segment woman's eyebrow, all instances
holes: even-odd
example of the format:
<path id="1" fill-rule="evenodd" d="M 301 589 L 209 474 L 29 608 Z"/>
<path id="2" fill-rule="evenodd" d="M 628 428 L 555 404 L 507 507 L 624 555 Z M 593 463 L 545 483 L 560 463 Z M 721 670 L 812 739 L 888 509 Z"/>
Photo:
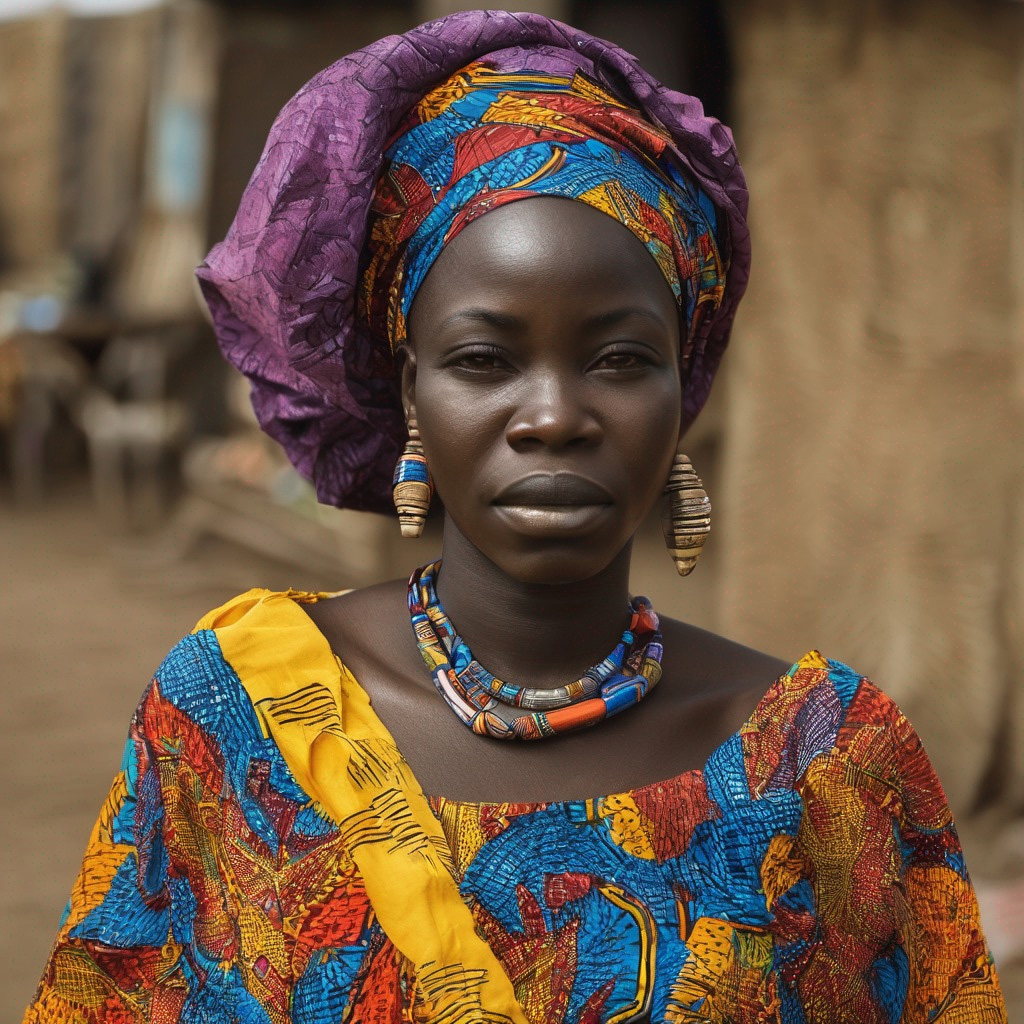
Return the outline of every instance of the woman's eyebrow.
<path id="1" fill-rule="evenodd" d="M 507 330 L 523 326 L 523 320 L 511 314 L 501 313 L 486 308 L 474 307 L 456 311 L 444 319 L 439 326 L 441 329 L 463 321 L 482 323 L 495 328 Z M 583 325 L 588 328 L 598 328 L 612 326 L 630 317 L 640 317 L 651 321 L 660 327 L 666 327 L 664 319 L 656 312 L 648 308 L 636 306 L 627 306 L 596 314 L 586 319 Z"/>
<path id="2" fill-rule="evenodd" d="M 438 326 L 442 329 L 462 321 L 481 323 L 500 329 L 506 330 L 522 326 L 522 321 L 516 316 L 497 312 L 484 308 L 468 308 L 454 312 L 444 319 Z"/>
<path id="3" fill-rule="evenodd" d="M 589 328 L 596 328 L 613 326 L 621 321 L 630 317 L 640 317 L 651 321 L 662 328 L 667 326 L 663 318 L 655 311 L 646 307 L 632 306 L 627 306 L 600 313 L 586 319 L 583 325 Z"/>

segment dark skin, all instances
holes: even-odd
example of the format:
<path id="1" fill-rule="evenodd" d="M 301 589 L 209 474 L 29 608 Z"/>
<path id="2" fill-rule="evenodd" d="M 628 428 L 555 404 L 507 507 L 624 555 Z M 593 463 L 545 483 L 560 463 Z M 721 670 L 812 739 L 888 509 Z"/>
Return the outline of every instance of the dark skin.
<path id="1" fill-rule="evenodd" d="M 537 197 L 498 208 L 467 227 L 444 249 L 415 297 L 409 320 L 410 346 L 402 352 L 402 394 L 407 415 L 415 415 L 445 516 L 438 597 L 479 661 L 501 679 L 537 687 L 561 686 L 607 656 L 627 624 L 631 539 L 663 490 L 680 434 L 679 321 L 674 298 L 655 262 L 632 233 L 612 218 L 577 201 Z M 405 581 L 399 579 L 304 607 L 366 692 L 427 794 L 472 801 L 552 801 L 618 793 L 701 768 L 712 751 L 740 727 L 769 686 L 790 664 L 663 615 L 664 671 L 658 687 L 637 706 L 590 729 L 535 743 L 489 740 L 466 730 L 434 688 L 409 627 Z M 542 473 L 540 490 L 513 486 Z M 556 473 L 569 495 L 545 490 Z"/>

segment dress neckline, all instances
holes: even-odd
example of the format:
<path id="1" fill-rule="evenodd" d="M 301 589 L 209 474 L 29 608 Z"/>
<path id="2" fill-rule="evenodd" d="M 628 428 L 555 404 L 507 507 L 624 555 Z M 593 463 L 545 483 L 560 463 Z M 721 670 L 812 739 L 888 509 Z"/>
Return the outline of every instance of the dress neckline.
<path id="1" fill-rule="evenodd" d="M 610 794 L 536 801 L 508 800 L 461 800 L 438 795 L 422 794 L 434 812 L 446 806 L 450 807 L 483 810 L 497 808 L 522 808 L 534 811 L 550 808 L 564 808 L 602 801 L 629 798 L 663 787 L 678 787 L 704 777 L 709 763 L 729 744 L 741 739 L 744 733 L 753 728 L 754 721 L 760 716 L 768 702 L 776 697 L 779 684 L 785 689 L 785 681 L 791 679 L 801 667 L 825 667 L 828 661 L 816 650 L 810 650 L 778 676 L 771 680 L 754 707 L 739 727 L 714 748 L 702 764 L 669 777 Z M 345 662 L 333 648 L 327 637 L 313 619 L 303 610 L 302 615 L 312 633 L 328 650 L 342 672 L 365 696 L 370 714 L 374 716 L 382 734 L 386 736 L 401 759 L 408 765 L 403 752 L 375 710 L 369 694 Z M 291 590 L 283 594 L 298 606 L 314 603 L 351 592 L 347 590 L 329 592 L 308 592 Z"/>
<path id="2" fill-rule="evenodd" d="M 703 778 L 710 762 L 730 744 L 742 739 L 744 733 L 754 728 L 754 721 L 760 716 L 766 705 L 778 695 L 776 688 L 781 682 L 784 691 L 787 680 L 791 680 L 798 669 L 820 664 L 825 660 L 817 650 L 806 653 L 785 671 L 771 681 L 753 709 L 738 728 L 715 746 L 702 765 L 687 769 L 670 777 L 639 785 L 631 789 L 595 796 L 545 800 L 463 800 L 437 795 L 426 795 L 426 799 L 435 812 L 447 807 L 474 809 L 481 813 L 491 809 L 524 809 L 527 814 L 552 808 L 566 809 L 570 807 L 618 800 L 633 799 L 638 795 L 669 788 L 676 789 L 690 785 Z"/>

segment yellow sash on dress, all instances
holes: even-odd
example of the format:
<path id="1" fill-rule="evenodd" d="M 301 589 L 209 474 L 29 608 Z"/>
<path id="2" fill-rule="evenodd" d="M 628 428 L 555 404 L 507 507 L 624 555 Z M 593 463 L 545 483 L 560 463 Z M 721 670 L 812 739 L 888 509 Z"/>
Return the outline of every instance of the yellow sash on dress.
<path id="1" fill-rule="evenodd" d="M 237 674 L 252 701 L 266 736 L 274 739 L 297 783 L 338 826 L 359 870 L 376 917 L 397 950 L 414 966 L 418 1000 L 430 1019 L 527 1022 L 508 977 L 488 945 L 477 934 L 471 913 L 460 896 L 444 834 L 411 770 L 362 689 L 300 605 L 327 596 L 294 591 L 275 592 L 255 588 L 202 617 L 195 630 L 214 630 L 223 656 Z"/>

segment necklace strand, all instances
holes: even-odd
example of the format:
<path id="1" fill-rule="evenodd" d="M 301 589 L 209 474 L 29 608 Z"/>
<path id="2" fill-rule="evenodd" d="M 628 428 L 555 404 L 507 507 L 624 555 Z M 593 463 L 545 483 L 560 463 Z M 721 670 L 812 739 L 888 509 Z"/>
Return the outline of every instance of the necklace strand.
<path id="1" fill-rule="evenodd" d="M 541 739 L 593 725 L 636 704 L 654 688 L 660 678 L 663 650 L 658 618 L 647 598 L 636 596 L 629 603 L 630 622 L 612 653 L 569 685 L 550 689 L 519 686 L 500 680 L 476 661 L 468 646 L 455 629 L 436 594 L 436 578 L 441 563 L 440 559 L 414 571 L 409 580 L 408 602 L 414 636 L 437 689 L 462 722 L 475 733 L 499 739 Z M 516 714 L 509 709 L 527 708 L 529 714 Z"/>

